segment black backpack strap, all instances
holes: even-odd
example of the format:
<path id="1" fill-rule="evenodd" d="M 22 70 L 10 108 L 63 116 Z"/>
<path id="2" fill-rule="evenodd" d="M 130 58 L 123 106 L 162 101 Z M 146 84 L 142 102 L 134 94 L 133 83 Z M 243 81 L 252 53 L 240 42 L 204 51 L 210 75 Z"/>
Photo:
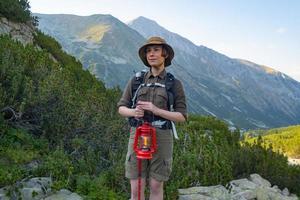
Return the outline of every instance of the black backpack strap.
<path id="1" fill-rule="evenodd" d="M 169 111 L 174 111 L 174 104 L 175 98 L 174 100 L 175 96 L 174 98 L 175 91 L 174 86 L 173 88 L 175 82 L 175 78 L 172 74 L 168 72 L 167 74 L 166 81 L 165 83 L 168 97 L 168 107 Z"/>
<path id="2" fill-rule="evenodd" d="M 131 108 L 135 108 L 136 101 L 138 90 L 139 92 L 139 89 L 143 86 L 144 80 L 145 75 L 147 71 L 146 70 L 142 70 L 142 71 L 136 73 L 135 76 L 134 78 L 133 76 L 132 86 L 131 84 L 132 90 L 132 97 Z"/>

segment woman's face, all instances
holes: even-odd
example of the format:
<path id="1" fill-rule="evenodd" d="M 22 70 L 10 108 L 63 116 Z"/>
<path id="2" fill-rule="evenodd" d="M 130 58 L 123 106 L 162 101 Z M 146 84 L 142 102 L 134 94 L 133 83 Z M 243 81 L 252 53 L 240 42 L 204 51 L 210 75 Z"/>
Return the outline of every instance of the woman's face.
<path id="1" fill-rule="evenodd" d="M 164 67 L 165 57 L 162 56 L 163 50 L 161 45 L 151 45 L 146 48 L 146 57 L 148 62 L 151 67 L 160 68 L 160 67 Z"/>

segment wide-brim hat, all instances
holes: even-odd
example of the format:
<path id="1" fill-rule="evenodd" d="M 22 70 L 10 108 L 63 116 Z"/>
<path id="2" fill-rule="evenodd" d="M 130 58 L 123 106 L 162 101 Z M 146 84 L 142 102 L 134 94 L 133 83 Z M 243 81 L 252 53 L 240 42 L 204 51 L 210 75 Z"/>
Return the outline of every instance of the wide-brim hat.
<path id="1" fill-rule="evenodd" d="M 166 50 L 168 55 L 165 59 L 165 67 L 171 65 L 171 62 L 174 57 L 174 52 L 172 47 L 168 44 L 166 42 L 163 38 L 155 36 L 148 39 L 145 44 L 141 47 L 140 46 L 139 52 L 139 56 L 140 58 L 146 66 L 151 67 L 147 60 L 146 54 L 146 50 L 147 46 L 154 45 L 162 45 Z"/>

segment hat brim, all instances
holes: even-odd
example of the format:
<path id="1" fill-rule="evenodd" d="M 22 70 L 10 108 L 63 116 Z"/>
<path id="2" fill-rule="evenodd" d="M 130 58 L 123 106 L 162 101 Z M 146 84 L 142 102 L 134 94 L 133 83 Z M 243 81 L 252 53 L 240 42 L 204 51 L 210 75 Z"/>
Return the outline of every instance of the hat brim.
<path id="1" fill-rule="evenodd" d="M 152 43 L 150 44 L 146 44 L 141 47 L 140 46 L 139 52 L 139 56 L 142 61 L 147 67 L 151 67 L 152 66 L 148 63 L 146 55 L 146 48 L 149 46 L 156 45 L 160 45 L 164 46 L 164 47 L 166 50 L 168 54 L 167 58 L 165 58 L 165 67 L 170 66 L 171 64 L 171 62 L 174 57 L 174 52 L 173 48 L 169 45 L 165 43 Z"/>

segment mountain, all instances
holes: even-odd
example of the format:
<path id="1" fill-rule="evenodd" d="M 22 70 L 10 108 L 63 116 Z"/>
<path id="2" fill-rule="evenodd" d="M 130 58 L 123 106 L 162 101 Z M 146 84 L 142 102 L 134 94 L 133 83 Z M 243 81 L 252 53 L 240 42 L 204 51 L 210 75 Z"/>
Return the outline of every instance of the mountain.
<path id="1" fill-rule="evenodd" d="M 39 28 L 44 32 L 52 36 L 59 41 L 64 49 L 69 53 L 77 57 L 82 63 L 84 67 L 89 69 L 98 78 L 104 81 L 107 86 L 112 87 L 117 85 L 124 86 L 129 78 L 134 73 L 127 73 L 129 72 L 141 70 L 142 63 L 138 58 L 136 50 L 142 43 L 145 39 L 133 29 L 129 29 L 127 25 L 110 15 L 94 15 L 85 17 L 72 15 L 44 15 L 36 14 L 39 19 Z"/>
<path id="2" fill-rule="evenodd" d="M 124 88 L 128 79 L 133 76 L 133 71 L 142 70 L 143 66 L 137 55 L 137 50 L 149 36 L 156 35 L 164 37 L 175 50 L 175 59 L 172 66 L 167 69 L 183 82 L 187 96 L 189 112 L 210 115 L 223 119 L 232 126 L 238 126 L 242 128 L 264 128 L 285 126 L 300 123 L 300 83 L 286 75 L 271 68 L 240 59 L 233 59 L 226 56 L 204 46 L 197 46 L 187 39 L 162 27 L 154 21 L 143 17 L 136 18 L 127 25 L 110 15 L 77 16 L 73 15 L 52 15 L 36 14 L 39 18 L 39 28 L 46 33 L 56 38 L 67 52 L 77 57 L 83 64 L 87 68 L 109 87 L 116 86 Z"/>

